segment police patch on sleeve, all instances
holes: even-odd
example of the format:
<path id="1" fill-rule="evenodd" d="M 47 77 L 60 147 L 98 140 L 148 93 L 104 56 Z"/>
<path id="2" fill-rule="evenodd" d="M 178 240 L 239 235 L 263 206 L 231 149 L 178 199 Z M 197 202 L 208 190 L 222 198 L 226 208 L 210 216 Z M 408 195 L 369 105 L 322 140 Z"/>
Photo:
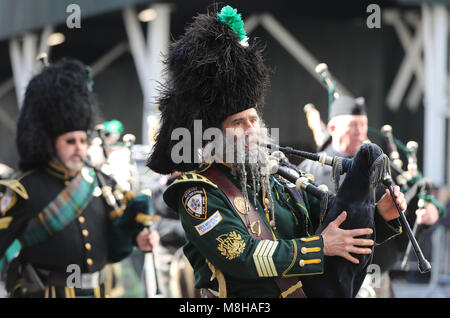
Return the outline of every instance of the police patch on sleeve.
<path id="1" fill-rule="evenodd" d="M 218 209 L 214 214 L 205 221 L 196 226 L 195 227 L 199 235 L 201 236 L 207 233 L 211 230 L 218 224 L 222 221 L 222 217 L 219 212 Z"/>
<path id="2" fill-rule="evenodd" d="M 17 200 L 15 192 L 9 189 L 8 189 L 0 200 L 0 211 L 1 215 L 5 215 L 7 211 L 11 209 L 15 204 Z"/>
<path id="3" fill-rule="evenodd" d="M 183 205 L 186 211 L 192 216 L 199 219 L 206 219 L 207 209 L 207 199 L 206 194 L 204 189 L 200 187 L 192 187 L 187 190 L 184 194 L 182 200 Z"/>

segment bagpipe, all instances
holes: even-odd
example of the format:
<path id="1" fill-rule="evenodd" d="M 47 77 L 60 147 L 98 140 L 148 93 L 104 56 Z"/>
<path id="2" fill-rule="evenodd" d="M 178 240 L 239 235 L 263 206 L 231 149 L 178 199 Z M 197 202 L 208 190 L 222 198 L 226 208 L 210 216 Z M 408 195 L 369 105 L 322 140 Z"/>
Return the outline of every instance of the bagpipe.
<path id="1" fill-rule="evenodd" d="M 130 180 L 118 180 L 111 168 L 110 161 L 110 155 L 111 151 L 110 147 L 106 141 L 105 129 L 103 124 L 99 124 L 95 128 L 98 140 L 97 145 L 101 146 L 105 160 L 101 167 L 97 167 L 85 159 L 84 163 L 94 170 L 100 185 L 102 194 L 106 202 L 112 209 L 110 216 L 111 219 L 116 219 L 126 227 L 129 228 L 134 224 L 138 224 L 137 229 L 150 228 L 161 220 L 161 216 L 156 214 L 152 213 L 151 202 L 151 194 L 150 190 L 142 190 L 140 194 L 136 195 Z M 135 142 L 135 136 L 131 134 L 125 134 L 122 139 L 125 146 L 129 150 L 130 155 L 123 164 L 128 164 L 132 161 L 131 148 Z M 155 287 L 155 295 L 161 294 L 159 283 L 155 257 L 154 253 L 150 253 Z"/>
<path id="2" fill-rule="evenodd" d="M 418 197 L 417 208 L 421 209 L 425 208 L 427 204 L 432 203 L 438 205 L 432 194 L 433 183 L 422 175 L 418 168 L 417 157 L 418 143 L 414 141 L 409 141 L 405 146 L 393 136 L 392 127 L 389 125 L 384 125 L 381 129 L 381 131 L 384 135 L 390 154 L 389 156 L 396 170 L 397 177 L 395 178 L 405 196 L 406 202 L 409 204 L 413 198 Z M 408 261 L 412 246 L 411 242 L 409 241 L 404 254 L 402 258 L 401 267 L 402 270 L 409 270 L 409 266 Z M 403 163 L 400 157 L 397 146 L 401 147 L 405 152 L 408 162 L 406 171 L 403 170 Z M 412 231 L 413 235 L 416 236 L 419 227 L 416 216 Z"/>
<path id="3" fill-rule="evenodd" d="M 101 164 L 102 169 L 116 178 L 119 184 L 125 192 L 137 188 L 137 167 L 132 155 L 132 147 L 134 146 L 136 138 L 132 133 L 125 134 L 122 138 L 122 142 L 119 141 L 120 132 L 114 132 L 115 136 L 114 138 L 110 135 L 114 134 L 110 132 L 111 128 L 105 129 L 105 124 L 99 124 L 94 127 L 97 137 L 93 138 L 92 143 L 101 147 L 104 159 L 104 160 Z M 113 140 L 108 143 L 106 137 L 113 138 Z M 121 122 L 114 120 L 107 123 L 116 122 Z M 114 126 L 113 124 L 109 124 L 109 127 Z"/>
<path id="4" fill-rule="evenodd" d="M 94 144 L 101 146 L 104 158 L 104 163 L 93 163 L 92 161 L 85 159 L 83 163 L 94 171 L 98 180 L 102 194 L 106 202 L 112 209 L 110 213 L 110 218 L 113 219 L 122 215 L 126 207 L 127 203 L 136 197 L 136 193 L 132 190 L 130 186 L 124 186 L 122 182 L 119 182 L 112 172 L 108 161 L 109 159 L 110 150 L 109 146 L 105 141 L 105 137 L 103 127 L 101 124 L 95 127 L 95 131 L 97 132 L 98 138 Z"/>
<path id="5" fill-rule="evenodd" d="M 429 180 L 423 177 L 418 169 L 417 156 L 418 143 L 414 141 L 409 141 L 405 146 L 393 137 L 392 128 L 390 125 L 384 125 L 381 129 L 381 134 L 385 140 L 389 150 L 389 164 L 390 168 L 395 174 L 395 181 L 400 187 L 405 196 L 407 204 L 420 193 L 423 193 L 418 203 L 420 209 L 427 203 L 431 201 L 431 190 L 432 186 Z M 326 126 L 320 118 L 320 114 L 313 104 L 309 103 L 304 108 L 308 124 L 314 135 L 326 136 L 318 140 L 315 139 L 317 148 L 322 150 L 330 135 L 326 131 Z M 404 226 L 402 221 L 403 228 L 406 228 L 408 236 L 412 235 L 414 239 L 409 238 L 408 246 L 404 258 L 402 269 L 407 267 L 406 260 L 412 246 L 418 258 L 423 260 L 419 262 L 419 269 L 421 273 L 427 273 L 430 269 L 429 263 L 424 259 L 416 240 L 415 236 L 418 226 L 416 221 L 412 231 L 408 231 L 410 227 L 408 222 L 404 222 L 409 226 Z M 316 66 L 316 71 L 320 76 L 322 84 L 327 88 L 329 105 L 329 109 L 334 99 L 339 98 L 340 94 L 336 87 L 336 83 L 328 69 L 328 67 L 325 63 L 321 63 Z M 399 147 L 405 152 L 408 159 L 407 172 L 402 169 L 403 163 L 400 158 Z M 335 170 L 339 167 L 333 166 L 333 179 L 337 175 Z M 369 127 L 369 131 L 374 133 L 380 135 L 378 131 Z M 403 213 L 400 213 L 400 220 L 406 221 Z M 339 184 L 339 180 L 333 180 L 335 185 Z"/>
<path id="6" fill-rule="evenodd" d="M 326 63 L 319 63 L 315 68 L 315 72 L 319 75 L 321 82 L 326 88 L 328 92 L 328 98 L 329 104 L 330 106 L 333 100 L 338 98 L 341 94 L 337 87 L 336 86 L 336 82 L 333 78 L 330 72 Z"/>
<path id="7" fill-rule="evenodd" d="M 352 159 L 327 156 L 323 154 L 312 153 L 271 144 L 265 144 L 270 149 L 280 151 L 287 155 L 292 155 L 311 160 L 317 161 L 324 165 L 330 165 L 341 174 L 346 173 L 346 176 L 336 194 L 331 193 L 325 189 L 318 186 L 303 173 L 291 165 L 286 164 L 286 160 L 280 160 L 278 154 L 270 163 L 270 171 L 294 184 L 298 190 L 303 190 L 318 198 L 321 202 L 322 211 L 320 218 L 320 224 L 316 232 L 320 233 L 343 211 L 347 211 L 347 219 L 342 225 L 342 229 L 372 228 L 374 233 L 364 238 L 374 238 L 375 232 L 375 210 L 374 189 L 382 183 L 389 191 L 400 215 L 400 221 L 411 242 L 419 262 L 419 268 L 422 273 L 428 272 L 431 266 L 424 256 L 401 209 L 397 204 L 395 200 L 390 168 L 389 159 L 379 146 L 371 143 L 367 143 L 362 145 L 358 151 Z M 340 257 L 334 256 L 325 256 L 324 267 L 324 273 L 320 276 L 302 278 L 307 295 L 311 297 L 354 297 L 360 288 L 365 277 L 367 268 L 371 261 L 371 255 L 361 254 L 354 256 L 359 259 L 359 264 L 354 264 Z M 295 168 L 301 175 L 292 173 Z"/>
<path id="8" fill-rule="evenodd" d="M 331 139 L 327 130 L 327 125 L 321 120 L 320 113 L 316 108 L 313 103 L 307 103 L 303 109 L 306 115 L 308 126 L 312 131 L 317 148 L 319 150 L 323 149 Z M 328 95 L 328 113 L 330 113 L 331 105 L 333 100 L 337 99 L 341 95 L 340 91 L 336 88 L 336 82 L 330 72 L 326 63 L 320 63 L 315 67 L 315 71 L 319 76 L 321 84 L 327 89 Z"/>

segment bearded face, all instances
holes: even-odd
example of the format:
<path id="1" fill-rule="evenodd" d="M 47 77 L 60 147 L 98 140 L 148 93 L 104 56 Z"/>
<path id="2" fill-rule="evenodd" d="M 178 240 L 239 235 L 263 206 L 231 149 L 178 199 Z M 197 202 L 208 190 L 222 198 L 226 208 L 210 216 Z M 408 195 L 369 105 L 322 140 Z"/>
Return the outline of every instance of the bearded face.
<path id="1" fill-rule="evenodd" d="M 222 162 L 234 167 L 233 171 L 239 171 L 252 174 L 259 177 L 266 176 L 269 174 L 268 166 L 269 158 L 269 153 L 265 144 L 270 143 L 274 143 L 264 123 L 259 117 L 255 109 L 251 108 L 247 110 L 228 117 L 223 123 L 220 136 L 215 136 L 215 138 L 202 149 L 201 155 L 204 162 Z"/>
<path id="2" fill-rule="evenodd" d="M 87 135 L 85 131 L 74 131 L 72 132 L 64 133 L 56 138 L 55 143 L 55 153 L 52 158 L 52 162 L 67 169 L 70 176 L 75 176 L 81 169 L 84 164 L 82 160 L 86 158 L 88 146 Z"/>
<path id="3" fill-rule="evenodd" d="M 230 166 L 233 174 L 240 182 L 242 194 L 247 204 L 249 199 L 247 193 L 247 185 L 250 185 L 254 191 L 254 206 L 256 207 L 256 198 L 262 190 L 269 200 L 269 206 L 273 212 L 273 202 L 270 189 L 269 168 L 269 152 L 265 144 L 270 143 L 274 143 L 267 129 L 254 108 L 251 108 L 228 117 L 222 124 L 222 135 L 207 144 L 203 149 L 202 153 L 204 162 L 221 162 Z"/>

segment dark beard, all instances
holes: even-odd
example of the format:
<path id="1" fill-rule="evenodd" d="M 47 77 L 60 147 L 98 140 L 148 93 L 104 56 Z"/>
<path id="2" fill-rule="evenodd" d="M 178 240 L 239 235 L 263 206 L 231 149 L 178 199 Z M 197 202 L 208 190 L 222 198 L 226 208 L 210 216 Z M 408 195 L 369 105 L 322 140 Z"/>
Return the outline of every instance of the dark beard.
<path id="1" fill-rule="evenodd" d="M 269 154 L 269 150 L 264 144 L 273 142 L 266 129 L 261 129 L 261 136 L 251 136 L 249 139 L 243 138 L 235 140 L 234 136 L 224 137 L 224 143 L 220 140 L 207 144 L 203 150 L 203 158 L 208 162 L 213 162 L 215 161 L 227 163 L 231 166 L 231 172 L 235 178 L 239 180 L 242 194 L 244 198 L 247 210 L 250 203 L 247 190 L 247 185 L 250 185 L 254 191 L 253 202 L 255 208 L 257 208 L 257 197 L 262 189 L 265 196 L 269 201 L 268 208 L 272 213 L 272 219 L 274 220 L 275 216 L 273 212 L 274 208 L 272 194 L 270 187 Z"/>

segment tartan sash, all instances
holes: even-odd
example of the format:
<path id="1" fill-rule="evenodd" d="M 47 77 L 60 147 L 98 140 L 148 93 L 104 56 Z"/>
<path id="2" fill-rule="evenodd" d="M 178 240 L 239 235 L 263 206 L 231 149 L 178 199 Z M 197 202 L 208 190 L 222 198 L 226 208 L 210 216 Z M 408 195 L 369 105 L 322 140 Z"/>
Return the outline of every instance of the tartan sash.
<path id="1" fill-rule="evenodd" d="M 91 176 L 91 180 L 86 180 L 87 178 L 83 177 L 83 173 L 81 173 L 71 181 L 69 185 L 58 194 L 55 199 L 48 204 L 37 216 L 30 220 L 28 227 L 19 239 L 23 246 L 30 247 L 46 240 L 56 233 L 62 230 L 75 219 L 80 216 L 86 207 L 91 201 L 93 197 L 93 191 L 98 184 L 96 178 Z"/>

